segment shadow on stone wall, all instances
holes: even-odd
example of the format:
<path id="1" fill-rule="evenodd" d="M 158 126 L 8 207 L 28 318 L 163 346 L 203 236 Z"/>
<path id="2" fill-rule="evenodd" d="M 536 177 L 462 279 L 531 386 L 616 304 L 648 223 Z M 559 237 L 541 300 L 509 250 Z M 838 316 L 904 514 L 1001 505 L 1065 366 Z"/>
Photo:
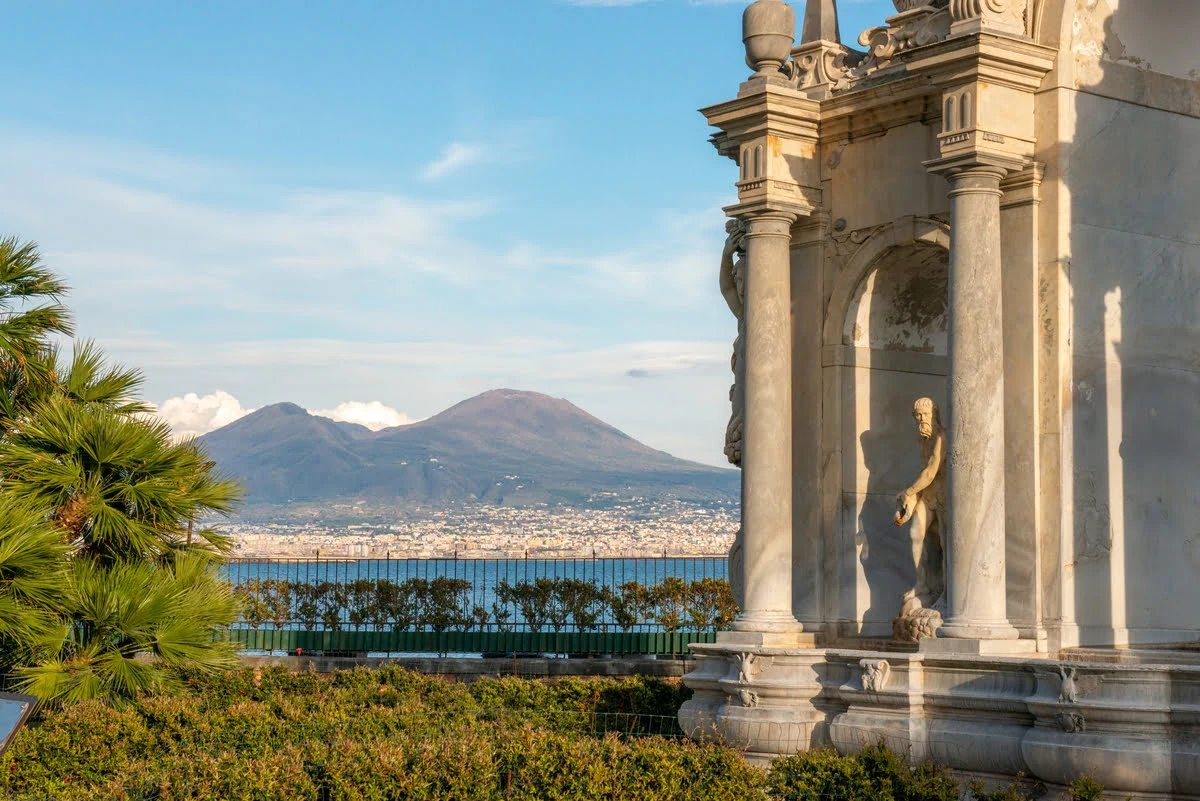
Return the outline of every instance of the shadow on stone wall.
<path id="1" fill-rule="evenodd" d="M 1084 646 L 1198 639 L 1195 609 L 1200 600 L 1200 239 L 1200 217 L 1196 213 L 1200 182 L 1200 119 L 1138 104 L 1163 98 L 1161 87 L 1170 80 L 1130 60 L 1113 27 L 1117 17 L 1104 7 L 1103 44 L 1086 43 L 1104 54 L 1079 70 L 1082 82 L 1074 98 L 1077 121 L 1073 139 L 1064 145 L 1064 184 L 1071 200 L 1069 279 L 1072 298 L 1073 400 L 1073 561 L 1064 568 L 1074 573 L 1075 612 Z M 1153 24 L 1172 25 L 1172 15 L 1162 14 Z"/>

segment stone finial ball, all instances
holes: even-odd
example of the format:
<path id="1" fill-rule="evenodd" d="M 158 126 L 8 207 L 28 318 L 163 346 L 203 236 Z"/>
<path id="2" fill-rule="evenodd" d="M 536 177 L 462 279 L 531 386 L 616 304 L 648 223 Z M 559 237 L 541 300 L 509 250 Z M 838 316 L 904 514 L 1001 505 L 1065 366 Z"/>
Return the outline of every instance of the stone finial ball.
<path id="1" fill-rule="evenodd" d="M 796 24 L 795 13 L 791 6 L 781 0 L 757 0 L 743 11 L 743 41 L 745 46 L 747 64 L 760 75 L 766 76 L 776 71 L 789 59 L 794 41 Z"/>

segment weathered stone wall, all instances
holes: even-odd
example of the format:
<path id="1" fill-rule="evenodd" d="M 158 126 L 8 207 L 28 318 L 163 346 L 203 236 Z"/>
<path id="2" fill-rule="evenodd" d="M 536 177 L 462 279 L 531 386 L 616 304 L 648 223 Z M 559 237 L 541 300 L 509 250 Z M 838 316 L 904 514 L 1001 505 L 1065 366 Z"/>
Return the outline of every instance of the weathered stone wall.
<path id="1" fill-rule="evenodd" d="M 1082 644 L 1200 640 L 1200 624 L 1193 611 L 1200 605 L 1200 355 L 1200 101 L 1200 53 L 1193 44 L 1200 25 L 1200 4 L 1167 0 L 1150 3 L 1110 0 L 1078 0 L 1071 19 L 1073 74 L 1057 105 L 1063 116 L 1059 169 L 1046 178 L 1060 182 L 1071 301 L 1071 393 L 1067 407 L 1071 488 L 1062 501 L 1072 506 L 1073 520 L 1061 552 L 1063 605 L 1074 610 Z"/>

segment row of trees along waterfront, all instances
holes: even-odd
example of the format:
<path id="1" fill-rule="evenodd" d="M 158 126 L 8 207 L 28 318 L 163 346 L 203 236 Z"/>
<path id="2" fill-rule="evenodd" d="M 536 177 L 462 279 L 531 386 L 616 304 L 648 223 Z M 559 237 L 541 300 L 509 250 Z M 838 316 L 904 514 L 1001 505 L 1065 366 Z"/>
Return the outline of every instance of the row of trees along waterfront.
<path id="1" fill-rule="evenodd" d="M 633 581 L 614 588 L 587 579 L 552 577 L 512 582 L 503 579 L 490 591 L 491 600 L 481 602 L 471 580 L 443 576 L 395 581 L 387 579 L 360 579 L 348 582 L 308 582 L 283 579 L 254 579 L 238 586 L 245 624 L 257 628 L 268 625 L 278 628 L 296 626 L 336 631 L 346 629 L 460 631 L 604 631 L 653 627 L 669 633 L 681 630 L 709 631 L 727 627 L 738 611 L 726 580 L 709 577 L 687 582 L 673 575 L 650 587 Z"/>

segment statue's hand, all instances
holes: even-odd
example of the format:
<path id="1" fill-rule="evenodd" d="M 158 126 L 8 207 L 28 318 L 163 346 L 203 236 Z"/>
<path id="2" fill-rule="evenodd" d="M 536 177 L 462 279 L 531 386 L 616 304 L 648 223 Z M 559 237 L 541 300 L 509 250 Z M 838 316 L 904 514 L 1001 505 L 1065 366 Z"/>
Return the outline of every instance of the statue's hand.
<path id="1" fill-rule="evenodd" d="M 893 520 L 894 525 L 900 526 L 908 522 L 915 510 L 917 497 L 915 493 L 905 490 L 897 495 L 897 508 Z"/>

